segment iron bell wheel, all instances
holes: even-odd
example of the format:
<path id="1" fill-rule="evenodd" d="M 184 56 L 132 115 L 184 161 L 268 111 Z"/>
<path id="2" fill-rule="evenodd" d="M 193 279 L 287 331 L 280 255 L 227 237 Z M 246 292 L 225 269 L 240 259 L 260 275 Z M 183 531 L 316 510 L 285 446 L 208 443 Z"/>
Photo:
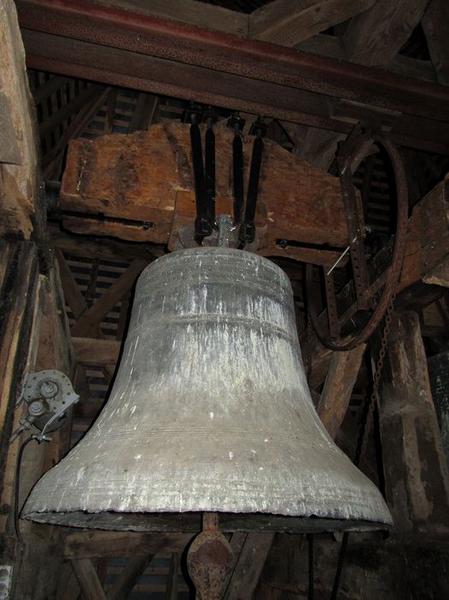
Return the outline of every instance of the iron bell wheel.
<path id="1" fill-rule="evenodd" d="M 162 257 L 145 269 L 138 281 L 123 356 L 110 398 L 93 426 L 65 458 L 39 480 L 23 508 L 23 518 L 45 523 L 103 529 L 145 531 L 199 531 L 202 512 L 219 512 L 221 530 L 328 531 L 390 526 L 391 515 L 378 489 L 333 442 L 322 425 L 312 403 L 303 366 L 295 321 L 293 295 L 289 279 L 277 265 L 262 257 L 236 249 L 203 247 L 176 252 Z"/>

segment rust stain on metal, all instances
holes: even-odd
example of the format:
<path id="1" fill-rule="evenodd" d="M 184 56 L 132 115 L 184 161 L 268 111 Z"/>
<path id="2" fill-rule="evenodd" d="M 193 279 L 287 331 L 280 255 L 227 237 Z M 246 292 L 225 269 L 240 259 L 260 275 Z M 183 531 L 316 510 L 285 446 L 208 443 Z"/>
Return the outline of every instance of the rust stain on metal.
<path id="1" fill-rule="evenodd" d="M 221 600 L 223 596 L 224 587 L 231 568 L 233 556 L 232 550 L 230 544 L 221 532 L 214 530 L 206 530 L 199 534 L 192 543 L 189 549 L 187 557 L 187 565 L 189 574 L 196 588 L 197 596 L 198 600 Z"/>

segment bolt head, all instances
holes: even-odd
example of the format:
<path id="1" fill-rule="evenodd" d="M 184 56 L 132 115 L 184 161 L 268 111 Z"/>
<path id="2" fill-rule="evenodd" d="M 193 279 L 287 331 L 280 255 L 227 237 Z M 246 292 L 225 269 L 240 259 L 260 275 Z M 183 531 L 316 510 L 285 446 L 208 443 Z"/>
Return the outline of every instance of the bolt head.
<path id="1" fill-rule="evenodd" d="M 50 380 L 44 380 L 40 385 L 40 394 L 45 398 L 53 398 L 57 395 L 58 391 L 58 385 L 54 382 Z"/>

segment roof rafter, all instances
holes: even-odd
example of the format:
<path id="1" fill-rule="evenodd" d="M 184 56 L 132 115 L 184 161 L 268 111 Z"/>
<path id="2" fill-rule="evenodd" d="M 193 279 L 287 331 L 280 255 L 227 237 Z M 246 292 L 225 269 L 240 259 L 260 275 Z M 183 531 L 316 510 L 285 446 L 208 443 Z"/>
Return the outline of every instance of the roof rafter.
<path id="1" fill-rule="evenodd" d="M 376 0 L 299 0 L 275 0 L 251 13 L 249 19 L 249 37 L 258 39 L 286 46 L 294 46 L 318 33 L 346 20 L 372 7 Z"/>
<path id="2" fill-rule="evenodd" d="M 370 66 L 384 66 L 389 64 L 407 40 L 420 21 L 430 0 L 378 0 L 369 10 L 353 18 L 350 23 L 343 37 L 343 41 L 345 46 L 348 59 L 354 62 Z"/>

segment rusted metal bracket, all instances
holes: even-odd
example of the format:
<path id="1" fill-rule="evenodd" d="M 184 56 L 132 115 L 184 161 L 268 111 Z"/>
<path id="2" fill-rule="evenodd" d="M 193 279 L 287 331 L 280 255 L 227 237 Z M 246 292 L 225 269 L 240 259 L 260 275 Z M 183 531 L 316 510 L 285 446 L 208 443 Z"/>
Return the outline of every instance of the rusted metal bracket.
<path id="1" fill-rule="evenodd" d="M 231 568 L 233 556 L 232 549 L 225 536 L 219 530 L 218 513 L 203 513 L 203 528 L 201 533 L 195 538 L 190 547 L 187 556 L 187 565 L 189 574 L 196 588 L 197 600 L 222 600 L 225 585 Z"/>
<path id="2" fill-rule="evenodd" d="M 318 337 L 325 346 L 333 350 L 349 350 L 366 341 L 375 330 L 383 318 L 397 287 L 403 260 L 407 233 L 408 199 L 407 185 L 405 173 L 399 152 L 389 139 L 381 133 L 362 132 L 357 128 L 343 145 L 337 158 L 337 162 L 348 221 L 348 228 L 351 242 L 349 246 L 353 275 L 353 284 L 355 295 L 355 302 L 339 317 L 337 307 L 337 300 L 331 279 L 333 268 L 324 271 L 327 311 L 320 311 L 319 296 L 314 276 L 314 269 L 312 265 L 306 265 L 306 285 L 308 306 L 310 319 Z M 370 279 L 364 245 L 365 231 L 363 209 L 352 182 L 353 174 L 362 161 L 373 153 L 375 146 L 384 149 L 391 162 L 395 178 L 397 201 L 396 231 L 394 239 L 391 264 L 372 281 Z M 344 328 L 361 310 L 364 314 L 362 328 L 348 337 Z"/>

